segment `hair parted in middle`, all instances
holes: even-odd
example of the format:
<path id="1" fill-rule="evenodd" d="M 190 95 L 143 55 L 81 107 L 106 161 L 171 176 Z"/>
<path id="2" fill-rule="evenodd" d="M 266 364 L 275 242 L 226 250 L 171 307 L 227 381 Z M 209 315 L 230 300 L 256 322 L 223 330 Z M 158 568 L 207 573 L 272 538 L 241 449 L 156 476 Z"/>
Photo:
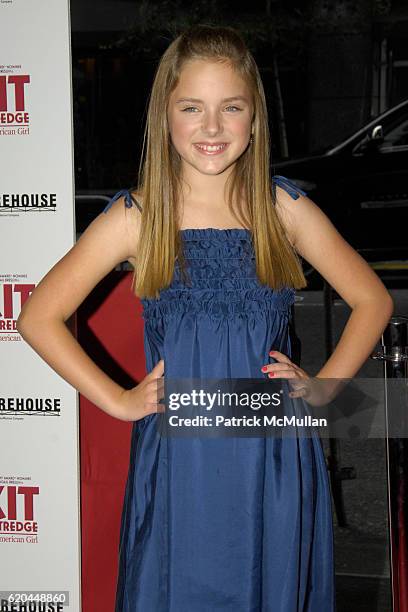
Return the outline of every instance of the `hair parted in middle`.
<path id="1" fill-rule="evenodd" d="M 142 298 L 158 298 L 160 290 L 171 284 L 176 258 L 185 272 L 185 267 L 181 238 L 177 221 L 179 200 L 181 191 L 181 158 L 171 141 L 167 116 L 167 109 L 171 93 L 176 88 L 185 61 L 200 60 L 228 63 L 246 83 L 252 95 L 254 113 L 252 122 L 253 141 L 236 161 L 234 170 L 227 181 L 225 196 L 232 214 L 244 220 L 245 227 L 250 228 L 256 260 L 256 270 L 259 281 L 275 289 L 287 286 L 298 288 L 306 286 L 300 260 L 289 241 L 275 209 L 275 193 L 272 187 L 270 171 L 270 138 L 266 103 L 263 85 L 255 60 L 238 32 L 231 27 L 200 24 L 191 27 L 178 36 L 169 46 L 161 58 L 158 65 L 150 94 L 136 196 L 140 195 L 143 203 L 135 269 L 132 287 L 136 295 Z"/>

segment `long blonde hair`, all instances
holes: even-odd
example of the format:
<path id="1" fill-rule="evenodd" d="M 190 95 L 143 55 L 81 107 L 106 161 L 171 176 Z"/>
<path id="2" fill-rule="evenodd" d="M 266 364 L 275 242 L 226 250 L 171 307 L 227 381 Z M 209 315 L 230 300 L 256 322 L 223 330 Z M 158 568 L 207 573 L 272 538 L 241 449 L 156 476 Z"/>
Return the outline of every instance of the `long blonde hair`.
<path id="1" fill-rule="evenodd" d="M 167 118 L 167 107 L 170 96 L 177 84 L 184 63 L 194 59 L 228 62 L 244 80 L 252 93 L 254 109 L 253 126 L 253 142 L 238 159 L 226 185 L 228 207 L 233 211 L 233 202 L 238 201 L 238 211 L 251 229 L 256 262 L 256 271 L 259 281 L 275 289 L 285 286 L 300 288 L 306 285 L 299 258 L 286 236 L 275 209 L 275 196 L 270 177 L 270 138 L 264 89 L 256 63 L 240 35 L 233 28 L 205 25 L 196 25 L 185 31 L 172 42 L 163 55 L 157 68 L 150 96 L 138 179 L 138 192 L 142 195 L 143 203 L 135 269 L 132 287 L 136 295 L 142 298 L 158 298 L 160 291 L 172 282 L 176 257 L 185 271 L 181 237 L 177 222 L 177 209 L 181 187 L 180 175 L 181 167 L 180 157 L 171 142 Z M 246 210 L 242 210 L 242 200 L 246 205 Z"/>

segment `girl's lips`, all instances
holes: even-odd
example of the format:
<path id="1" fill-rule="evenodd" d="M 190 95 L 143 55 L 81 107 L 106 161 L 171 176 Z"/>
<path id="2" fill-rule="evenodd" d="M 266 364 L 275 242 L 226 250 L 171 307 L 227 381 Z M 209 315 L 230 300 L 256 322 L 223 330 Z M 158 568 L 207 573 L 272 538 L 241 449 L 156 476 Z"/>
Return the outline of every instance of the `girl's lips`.
<path id="1" fill-rule="evenodd" d="M 224 143 L 223 145 L 218 148 L 218 147 L 214 150 L 208 150 L 208 146 L 195 143 L 194 146 L 195 147 L 197 151 L 204 155 L 218 155 L 224 152 L 227 148 L 229 143 Z"/>

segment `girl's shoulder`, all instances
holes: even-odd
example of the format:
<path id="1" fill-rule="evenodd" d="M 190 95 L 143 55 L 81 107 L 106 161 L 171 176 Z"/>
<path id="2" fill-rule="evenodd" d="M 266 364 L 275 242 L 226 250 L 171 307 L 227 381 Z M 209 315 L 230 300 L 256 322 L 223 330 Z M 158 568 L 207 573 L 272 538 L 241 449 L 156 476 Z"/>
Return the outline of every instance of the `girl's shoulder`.
<path id="1" fill-rule="evenodd" d="M 128 208 L 132 208 L 134 206 L 142 213 L 142 204 L 143 198 L 141 192 L 133 189 L 122 189 L 114 194 L 109 200 L 103 211 L 104 214 L 109 210 L 116 201 L 123 200 L 123 204 Z"/>
<path id="2" fill-rule="evenodd" d="M 276 194 L 276 187 L 278 186 L 288 194 L 292 199 L 297 200 L 301 196 L 306 196 L 307 194 L 295 181 L 287 178 L 281 175 L 274 175 L 272 178 L 272 187 L 275 196 Z"/>
<path id="3" fill-rule="evenodd" d="M 123 189 L 115 193 L 108 201 L 102 212 L 106 214 L 110 210 L 115 210 L 115 214 L 122 215 L 123 208 L 131 213 L 126 215 L 126 223 L 128 236 L 131 236 L 131 249 L 132 255 L 128 257 L 128 261 L 134 266 L 136 261 L 137 251 L 137 246 L 140 233 L 142 207 L 143 201 L 143 197 L 141 192 L 135 189 L 129 188 L 131 189 Z"/>
<path id="4" fill-rule="evenodd" d="M 274 175 L 272 178 L 272 187 L 274 199 L 274 206 L 278 217 L 292 246 L 295 247 L 296 243 L 297 224 L 295 220 L 295 212 L 293 204 L 293 200 L 297 200 L 302 196 L 307 196 L 307 194 L 296 182 L 281 175 Z"/>

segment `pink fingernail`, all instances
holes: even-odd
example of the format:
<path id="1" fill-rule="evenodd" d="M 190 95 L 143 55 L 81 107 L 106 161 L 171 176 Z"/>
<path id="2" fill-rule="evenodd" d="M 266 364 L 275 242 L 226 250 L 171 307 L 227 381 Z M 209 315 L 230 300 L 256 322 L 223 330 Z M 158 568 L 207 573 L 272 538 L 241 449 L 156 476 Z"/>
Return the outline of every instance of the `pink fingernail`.
<path id="1" fill-rule="evenodd" d="M 267 370 L 267 366 L 263 366 L 261 369 L 262 372 L 266 372 Z"/>
<path id="2" fill-rule="evenodd" d="M 271 372 L 270 372 L 268 376 L 271 377 L 275 376 L 275 373 Z"/>

